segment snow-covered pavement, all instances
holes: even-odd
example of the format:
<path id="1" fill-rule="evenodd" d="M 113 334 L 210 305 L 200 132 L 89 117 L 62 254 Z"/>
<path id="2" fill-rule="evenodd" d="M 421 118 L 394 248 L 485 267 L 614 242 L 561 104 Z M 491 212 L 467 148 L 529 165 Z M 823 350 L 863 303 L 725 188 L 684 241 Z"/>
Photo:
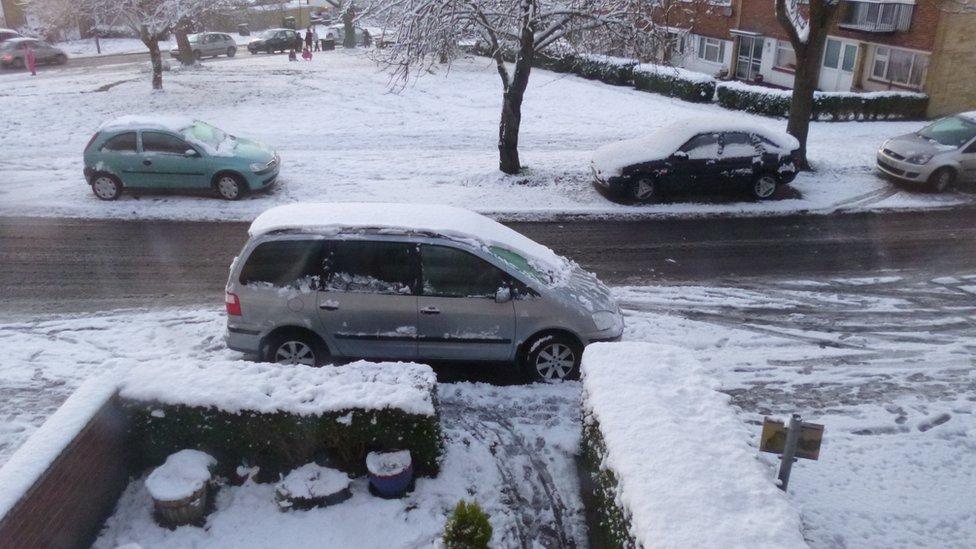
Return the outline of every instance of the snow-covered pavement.
<path id="1" fill-rule="evenodd" d="M 717 214 L 756 215 L 804 211 L 827 213 L 841 209 L 945 207 L 974 201 L 972 195 L 958 192 L 943 196 L 901 190 L 873 174 L 874 151 L 885 138 L 919 128 L 917 122 L 814 123 L 811 130 L 810 154 L 819 171 L 802 175 L 792 185 L 802 196 L 764 203 L 692 198 L 646 207 L 621 205 L 608 201 L 592 187 L 588 164 L 591 151 L 608 142 L 640 135 L 680 118 L 726 116 L 783 129 L 785 122 L 659 96 L 540 70 L 533 72 L 523 111 L 520 149 L 526 173 L 512 177 L 498 173 L 496 143 L 501 91 L 497 75 L 485 58 L 467 59 L 414 81 L 400 93 L 390 93 L 388 75 L 358 51 L 317 53 L 313 62 L 288 62 L 286 56 L 246 55 L 227 63 L 206 63 L 198 69 L 165 73 L 163 93 L 151 92 L 145 63 L 46 71 L 33 78 L 21 72 L 1 75 L 0 168 L 0 214 L 120 218 L 251 219 L 270 206 L 299 200 L 429 202 L 459 205 L 506 218 L 549 218 L 567 214 L 669 216 Z M 213 198 L 172 195 L 123 196 L 118 202 L 106 203 L 96 200 L 82 177 L 82 151 L 95 129 L 106 119 L 133 113 L 187 114 L 206 120 L 232 133 L 273 144 L 284 159 L 280 186 L 272 193 L 229 204 Z"/>
<path id="2" fill-rule="evenodd" d="M 724 286 L 656 286 L 616 288 L 627 318 L 626 338 L 686 346 L 722 381 L 723 390 L 731 394 L 743 421 L 754 426 L 757 440 L 763 415 L 802 414 L 806 420 L 827 425 L 820 462 L 798 462 L 790 484 L 790 495 L 800 508 L 806 535 L 814 547 L 967 547 L 976 536 L 976 508 L 970 493 L 976 482 L 976 369 L 973 364 L 976 311 L 976 274 L 908 280 L 897 276 L 789 281 L 747 280 Z M 469 484 L 487 502 L 497 533 L 512 544 L 566 540 L 586 543 L 574 468 L 579 433 L 578 412 L 579 385 L 504 387 L 464 382 L 440 384 L 443 420 L 452 452 L 465 452 L 472 463 L 446 472 L 448 481 L 434 480 L 421 494 L 434 507 L 464 493 L 457 486 Z M 6 353 L 0 364 L 0 418 L 0 464 L 84 378 L 112 364 L 160 360 L 195 360 L 236 356 L 222 344 L 223 317 L 216 309 L 128 311 L 0 325 L 0 342 Z M 426 516 L 410 519 L 420 533 L 433 535 L 434 521 Z M 242 518 L 227 515 L 224 531 L 232 531 Z M 121 536 L 132 530 L 120 524 L 112 532 Z M 767 457 L 772 475 L 776 460 Z M 139 506 L 139 493 L 129 494 Z"/>

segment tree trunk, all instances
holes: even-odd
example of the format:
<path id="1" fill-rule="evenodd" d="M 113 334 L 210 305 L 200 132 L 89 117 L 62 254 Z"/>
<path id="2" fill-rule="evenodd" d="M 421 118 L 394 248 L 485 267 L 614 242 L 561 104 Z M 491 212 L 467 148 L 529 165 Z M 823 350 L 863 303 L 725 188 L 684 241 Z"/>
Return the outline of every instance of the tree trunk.
<path id="1" fill-rule="evenodd" d="M 163 69 L 158 37 L 152 35 L 148 40 L 144 40 L 149 50 L 152 69 L 152 88 L 155 90 L 163 90 L 163 82 L 162 73 Z"/>
<path id="2" fill-rule="evenodd" d="M 355 18 L 355 7 L 351 2 L 349 6 L 343 13 L 342 16 L 344 27 L 344 31 L 343 48 L 356 48 L 357 46 L 355 30 L 353 23 Z"/>
<path id="3" fill-rule="evenodd" d="M 499 169 L 506 174 L 516 174 L 521 171 L 521 167 L 518 150 L 518 144 L 521 116 L 521 108 L 534 56 L 534 47 L 532 31 L 528 29 L 523 34 L 519 51 L 516 61 L 511 83 L 503 94 L 503 103 L 499 131 Z"/>
<path id="4" fill-rule="evenodd" d="M 176 28 L 175 33 L 181 64 L 185 66 L 195 64 L 196 60 L 191 46 L 188 37 L 190 30 L 190 21 L 184 18 Z"/>
<path id="5" fill-rule="evenodd" d="M 787 128 L 787 132 L 798 140 L 800 144 L 798 169 L 805 170 L 811 169 L 806 155 L 809 126 L 813 110 L 814 96 L 818 82 L 820 65 L 798 57 L 795 71 L 794 86 Z M 805 54 L 809 55 L 809 48 Z M 819 61 L 819 57 L 815 58 Z"/>

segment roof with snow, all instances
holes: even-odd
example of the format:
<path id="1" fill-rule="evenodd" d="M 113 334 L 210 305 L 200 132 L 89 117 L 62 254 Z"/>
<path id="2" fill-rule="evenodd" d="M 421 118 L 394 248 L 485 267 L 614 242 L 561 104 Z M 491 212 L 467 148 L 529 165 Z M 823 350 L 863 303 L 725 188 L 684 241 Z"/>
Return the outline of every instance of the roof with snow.
<path id="1" fill-rule="evenodd" d="M 972 122 L 976 123 L 976 111 L 969 111 L 967 112 L 959 113 L 957 116 L 964 118 Z"/>
<path id="2" fill-rule="evenodd" d="M 608 144 L 596 150 L 593 156 L 593 165 L 600 173 L 613 173 L 635 164 L 664 159 L 676 152 L 680 147 L 696 135 L 715 132 L 738 132 L 753 133 L 766 138 L 785 150 L 795 149 L 800 145 L 795 138 L 784 132 L 770 129 L 762 125 L 731 118 L 712 117 L 687 119 L 664 126 L 647 136 Z"/>
<path id="3" fill-rule="evenodd" d="M 98 129 L 98 131 L 136 130 L 147 129 L 159 129 L 178 133 L 194 124 L 195 120 L 191 117 L 167 115 L 143 115 L 128 115 L 116 118 L 103 123 Z"/>
<path id="4" fill-rule="evenodd" d="M 567 269 L 567 261 L 548 248 L 487 217 L 466 209 L 452 206 L 427 204 L 375 203 L 298 203 L 271 208 L 260 215 L 250 224 L 249 235 L 256 236 L 277 231 L 290 230 L 332 234 L 368 229 L 376 229 L 394 232 L 406 232 L 427 233 L 455 239 L 473 241 L 490 246 L 497 245 L 518 253 L 551 271 L 559 272 Z"/>

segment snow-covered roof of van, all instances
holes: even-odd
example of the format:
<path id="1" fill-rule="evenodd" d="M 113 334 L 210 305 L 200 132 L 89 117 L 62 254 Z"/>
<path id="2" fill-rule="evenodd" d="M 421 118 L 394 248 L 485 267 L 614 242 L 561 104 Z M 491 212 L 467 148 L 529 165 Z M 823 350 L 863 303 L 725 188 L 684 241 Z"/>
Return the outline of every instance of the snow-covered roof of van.
<path id="1" fill-rule="evenodd" d="M 168 115 L 126 115 L 105 122 L 99 127 L 98 131 L 116 130 L 159 129 L 178 133 L 194 124 L 195 120 L 191 117 Z"/>
<path id="2" fill-rule="evenodd" d="M 251 224 L 248 232 L 252 237 L 276 231 L 292 230 L 331 234 L 360 229 L 376 229 L 394 232 L 412 232 L 429 233 L 461 240 L 474 241 L 483 245 L 503 247 L 524 256 L 549 272 L 557 278 L 571 267 L 567 261 L 550 249 L 487 217 L 466 209 L 443 205 L 388 203 L 299 203 L 274 207 L 260 214 Z"/>

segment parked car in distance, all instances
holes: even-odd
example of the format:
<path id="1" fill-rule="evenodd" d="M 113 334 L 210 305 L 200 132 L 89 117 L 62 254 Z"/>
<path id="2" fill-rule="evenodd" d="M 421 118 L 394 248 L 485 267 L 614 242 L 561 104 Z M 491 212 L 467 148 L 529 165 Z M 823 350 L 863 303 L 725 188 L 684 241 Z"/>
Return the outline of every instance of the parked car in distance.
<path id="1" fill-rule="evenodd" d="M 319 365 L 338 359 L 370 359 L 515 363 L 536 380 L 558 381 L 577 375 L 583 347 L 591 342 L 619 340 L 624 322 L 610 291 L 597 278 L 543 246 L 490 219 L 461 208 L 413 204 L 339 203 L 335 204 L 295 204 L 276 207 L 261 214 L 249 227 L 250 239 L 234 261 L 226 287 L 227 343 L 230 348 L 274 363 Z"/>
<path id="2" fill-rule="evenodd" d="M 778 186 L 791 182 L 796 176 L 796 156 L 799 146 L 798 141 L 788 134 L 748 123 L 716 121 L 705 119 L 678 122 L 659 129 L 648 136 L 607 145 L 594 152 L 591 166 L 597 183 L 616 194 L 641 203 L 649 202 L 670 190 L 685 189 L 702 191 L 733 186 L 746 189 L 757 199 L 773 198 Z"/>
<path id="3" fill-rule="evenodd" d="M 271 53 L 288 51 L 294 48 L 299 36 L 296 31 L 292 29 L 282 28 L 272 28 L 264 31 L 256 38 L 249 42 L 247 48 L 252 55 L 261 52 Z"/>
<path id="4" fill-rule="evenodd" d="M 12 29 L 0 28 L 0 43 L 4 42 L 10 39 L 14 38 L 23 37 L 20 33 Z"/>
<path id="5" fill-rule="evenodd" d="M 939 119 L 916 132 L 903 135 L 888 140 L 879 148 L 876 157 L 878 171 L 896 180 L 918 185 L 925 185 L 935 192 L 944 192 L 957 182 L 976 182 L 976 110 Z"/>
<path id="6" fill-rule="evenodd" d="M 331 39 L 335 41 L 336 46 L 342 46 L 345 38 L 345 25 L 341 23 L 323 26 L 319 26 L 315 30 L 318 34 L 320 39 Z M 354 26 L 354 32 L 357 46 L 365 46 L 366 32 L 369 32 L 371 42 L 377 37 L 374 34 L 375 29 L 371 27 L 368 31 L 364 32 L 364 28 L 358 26 Z"/>
<path id="7" fill-rule="evenodd" d="M 224 33 L 208 32 L 204 32 L 188 36 L 188 38 L 195 59 L 199 60 L 204 57 L 216 57 L 221 55 L 225 55 L 229 57 L 235 57 L 237 50 L 237 45 L 233 38 L 229 35 Z M 170 54 L 173 58 L 180 59 L 180 54 L 179 47 L 176 47 L 170 50 Z"/>
<path id="8" fill-rule="evenodd" d="M 32 38 L 14 37 L 0 43 L 0 67 L 20 69 L 26 67 L 26 53 L 28 47 L 33 48 L 35 55 L 35 59 L 38 64 L 67 64 L 68 56 L 64 51 L 43 41 Z"/>
<path id="9" fill-rule="evenodd" d="M 234 136 L 206 123 L 186 117 L 126 116 L 104 123 L 92 137 L 84 151 L 85 177 L 97 197 L 103 200 L 115 200 L 126 188 L 157 189 L 212 189 L 224 199 L 237 200 L 249 192 L 271 188 L 280 170 L 280 157 L 271 147 L 251 140 Z"/>

